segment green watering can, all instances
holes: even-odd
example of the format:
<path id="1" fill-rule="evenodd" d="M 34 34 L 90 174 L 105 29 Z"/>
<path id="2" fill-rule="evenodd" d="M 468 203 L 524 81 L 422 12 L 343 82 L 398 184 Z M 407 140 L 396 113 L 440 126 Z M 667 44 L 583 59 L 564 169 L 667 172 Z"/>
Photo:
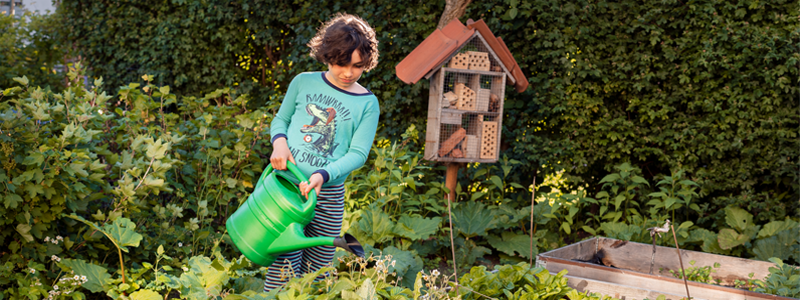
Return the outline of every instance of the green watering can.
<path id="1" fill-rule="evenodd" d="M 290 252 L 317 246 L 336 246 L 362 257 L 364 253 L 361 244 L 352 236 L 346 233 L 344 237 L 305 237 L 303 229 L 313 219 L 317 196 L 314 191 L 310 192 L 308 200 L 304 201 L 299 189 L 296 185 L 273 170 L 270 164 L 262 174 L 253 192 L 245 202 L 227 219 L 226 226 L 230 237 L 237 248 L 250 260 L 259 265 L 267 267 L 271 265 L 279 255 Z M 287 161 L 287 167 L 292 174 L 302 181 L 308 180 L 293 163 Z"/>

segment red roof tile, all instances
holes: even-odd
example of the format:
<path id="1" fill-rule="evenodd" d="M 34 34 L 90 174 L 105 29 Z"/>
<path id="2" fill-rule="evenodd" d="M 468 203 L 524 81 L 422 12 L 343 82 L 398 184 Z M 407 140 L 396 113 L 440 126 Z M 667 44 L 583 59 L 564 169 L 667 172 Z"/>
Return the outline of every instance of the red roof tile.
<path id="1" fill-rule="evenodd" d="M 413 84 L 417 82 L 434 67 L 440 65 L 474 33 L 474 30 L 467 28 L 456 19 L 441 30 L 437 29 L 432 33 L 406 57 L 396 66 L 396 75 L 403 81 L 408 84 Z"/>
<path id="2" fill-rule="evenodd" d="M 515 79 L 515 87 L 518 92 L 524 92 L 527 88 L 529 84 L 527 79 L 519 67 L 516 61 L 503 41 L 495 36 L 482 19 L 475 22 L 470 22 L 471 19 L 466 27 L 476 29 L 486 41 L 505 66 Z"/>
<path id="3" fill-rule="evenodd" d="M 395 67 L 398 78 L 408 84 L 415 84 L 430 71 L 440 65 L 473 35 L 476 30 L 480 33 L 513 77 L 515 81 L 515 87 L 518 92 L 523 92 L 528 86 L 528 81 L 503 41 L 495 37 L 483 20 L 475 22 L 469 19 L 467 27 L 460 22 L 456 18 L 441 30 L 437 29 L 432 33 Z"/>

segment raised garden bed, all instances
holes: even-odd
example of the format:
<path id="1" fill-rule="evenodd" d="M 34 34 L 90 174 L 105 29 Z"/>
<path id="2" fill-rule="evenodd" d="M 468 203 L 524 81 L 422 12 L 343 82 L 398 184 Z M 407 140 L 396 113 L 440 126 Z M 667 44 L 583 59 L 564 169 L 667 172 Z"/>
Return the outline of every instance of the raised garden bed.
<path id="1" fill-rule="evenodd" d="M 541 266 L 553 273 L 566 269 L 570 287 L 583 291 L 597 292 L 623 299 L 655 299 L 662 294 L 668 299 L 681 299 L 686 297 L 686 288 L 683 280 L 673 276 L 669 271 L 679 272 L 681 270 L 676 248 L 657 246 L 651 274 L 652 245 L 600 237 L 591 239 L 539 254 L 537 258 L 537 266 Z M 754 279 L 762 279 L 769 275 L 769 269 L 774 263 L 692 251 L 680 250 L 685 269 L 689 267 L 688 262 L 695 261 L 695 267 L 710 266 L 719 263 L 720 267 L 714 269 L 713 278 L 720 280 L 719 285 L 688 281 L 689 292 L 693 299 L 723 299 L 738 300 L 795 299 L 754 292 L 733 287 L 735 281 L 747 281 L 752 272 Z"/>

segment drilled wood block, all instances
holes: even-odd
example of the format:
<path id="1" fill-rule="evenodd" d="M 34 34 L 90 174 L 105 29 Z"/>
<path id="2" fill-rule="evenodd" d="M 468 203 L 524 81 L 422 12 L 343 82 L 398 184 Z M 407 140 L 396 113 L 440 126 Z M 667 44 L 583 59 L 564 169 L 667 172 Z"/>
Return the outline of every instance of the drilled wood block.
<path id="1" fill-rule="evenodd" d="M 490 65 L 489 54 L 486 52 L 468 51 L 466 52 L 469 56 L 469 69 L 474 70 L 486 71 L 490 71 Z"/>
<path id="2" fill-rule="evenodd" d="M 460 128 L 454 132 L 445 142 L 443 142 L 438 152 L 439 157 L 443 157 L 450 153 L 466 136 L 466 129 Z"/>
<path id="3" fill-rule="evenodd" d="M 496 158 L 497 148 L 497 133 L 498 127 L 496 121 L 484 121 L 483 124 L 482 139 L 480 157 L 482 159 L 491 159 Z"/>
<path id="4" fill-rule="evenodd" d="M 450 68 L 467 69 L 469 68 L 470 55 L 466 53 L 458 53 L 451 58 L 449 65 Z"/>
<path id="5" fill-rule="evenodd" d="M 481 89 L 483 88 L 479 89 L 478 88 L 476 104 L 476 109 L 480 111 L 488 111 L 490 100 L 491 90 L 489 89 Z"/>
<path id="6" fill-rule="evenodd" d="M 474 91 L 462 83 L 457 83 L 455 87 L 455 93 L 458 98 L 458 102 L 455 109 L 464 110 L 475 110 L 476 106 L 476 99 L 477 95 Z"/>
<path id="7" fill-rule="evenodd" d="M 479 156 L 479 147 L 480 143 L 477 135 L 467 135 L 464 142 L 463 141 L 462 145 L 466 142 L 465 155 L 468 158 L 478 158 Z"/>

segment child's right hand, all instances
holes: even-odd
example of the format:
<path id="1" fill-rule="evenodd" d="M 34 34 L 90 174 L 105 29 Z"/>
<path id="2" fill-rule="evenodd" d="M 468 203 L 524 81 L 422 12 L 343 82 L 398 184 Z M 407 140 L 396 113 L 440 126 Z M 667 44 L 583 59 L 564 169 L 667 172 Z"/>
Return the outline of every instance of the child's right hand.
<path id="1" fill-rule="evenodd" d="M 273 143 L 273 150 L 272 154 L 270 158 L 270 162 L 274 170 L 287 170 L 287 160 L 295 164 L 296 163 L 292 155 L 285 138 L 281 137 L 276 139 Z"/>

